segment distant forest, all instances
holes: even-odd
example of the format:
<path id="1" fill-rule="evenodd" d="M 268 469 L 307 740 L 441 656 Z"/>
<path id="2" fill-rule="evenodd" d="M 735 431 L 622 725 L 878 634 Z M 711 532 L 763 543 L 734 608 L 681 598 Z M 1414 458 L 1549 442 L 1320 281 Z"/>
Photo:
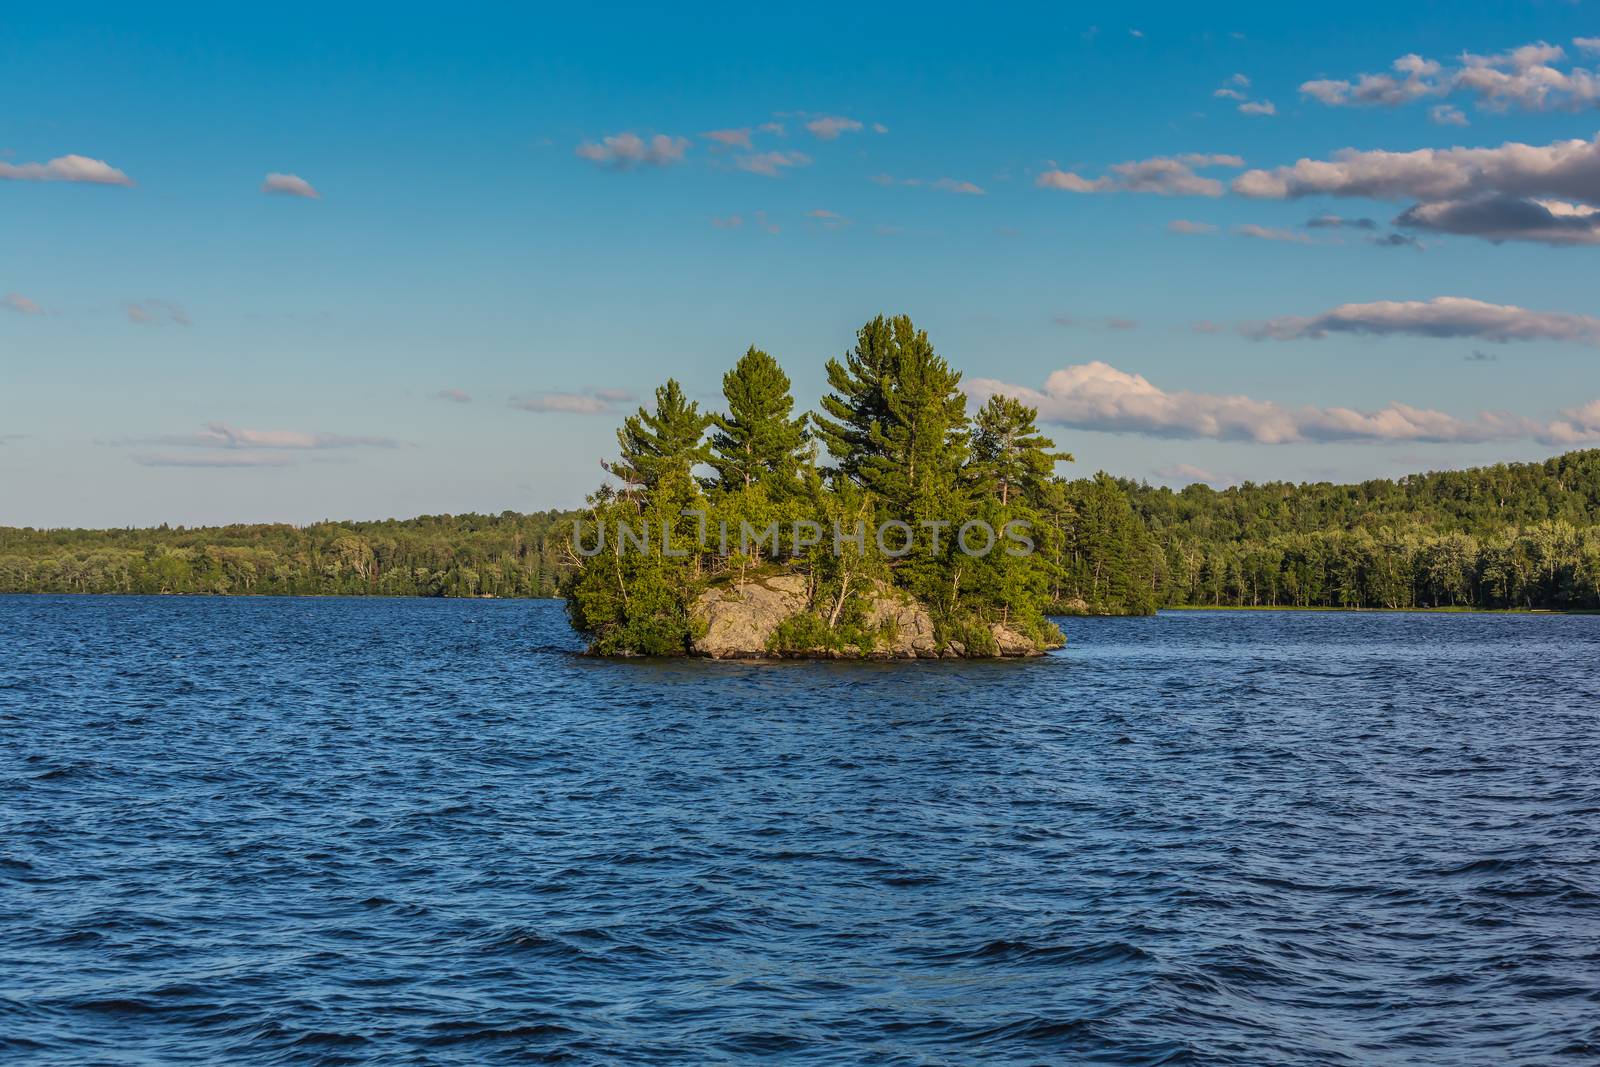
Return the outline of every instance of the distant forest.
<path id="1" fill-rule="evenodd" d="M 1546 460 L 1353 484 L 1247 484 L 1219 491 L 1199 484 L 1177 491 L 1104 476 L 1061 482 L 1046 519 L 1063 536 L 1051 539 L 1051 595 L 1056 611 L 1148 612 L 1158 606 L 1600 609 L 1600 449 Z M 43 530 L 0 527 L 0 592 L 544 597 L 556 595 L 574 560 L 568 546 L 576 511 L 525 514 L 429 516 L 406 520 L 111 530 Z"/>

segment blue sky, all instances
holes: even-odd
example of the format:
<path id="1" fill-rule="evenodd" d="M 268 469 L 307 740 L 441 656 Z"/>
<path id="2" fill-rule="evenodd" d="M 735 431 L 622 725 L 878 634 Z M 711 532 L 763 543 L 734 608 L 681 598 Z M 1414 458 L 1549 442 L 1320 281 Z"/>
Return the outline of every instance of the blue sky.
<path id="1" fill-rule="evenodd" d="M 1590 4 L 1448 5 L 1245 6 L 951 7 L 660 10 L 352 9 L 81 6 L 8 12 L 0 45 L 6 88 L 0 140 L 0 524 L 117 525 L 367 517 L 571 506 L 598 482 L 620 416 L 670 373 L 714 405 L 722 372 L 753 342 L 782 360 L 806 406 L 862 321 L 881 311 L 910 313 L 980 395 L 1011 391 L 1038 404 L 1076 467 L 1162 481 L 1360 478 L 1547 455 L 1600 442 L 1600 321 L 1594 282 L 1600 247 L 1600 16 Z"/>

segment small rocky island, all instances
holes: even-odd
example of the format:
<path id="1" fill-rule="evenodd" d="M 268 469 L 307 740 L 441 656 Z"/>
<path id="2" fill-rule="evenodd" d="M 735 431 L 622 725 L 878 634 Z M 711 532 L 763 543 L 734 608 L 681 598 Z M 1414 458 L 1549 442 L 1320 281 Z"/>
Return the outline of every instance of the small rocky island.
<path id="1" fill-rule="evenodd" d="M 1071 460 L 1037 430 L 1037 411 L 1010 397 L 990 394 L 970 417 L 960 377 L 906 317 L 879 317 L 863 326 L 843 361 L 829 360 L 820 411 L 795 414 L 790 380 L 773 358 L 753 346 L 723 378 L 726 413 L 703 412 L 671 378 L 618 429 L 620 457 L 603 465 L 617 482 L 598 489 L 572 533 L 572 574 L 563 587 L 570 619 L 596 656 L 695 655 L 720 659 L 789 658 L 941 659 L 1034 657 L 1063 644 L 1061 632 L 1044 614 L 1052 602 L 1050 576 L 1063 560 L 1057 463 Z"/>

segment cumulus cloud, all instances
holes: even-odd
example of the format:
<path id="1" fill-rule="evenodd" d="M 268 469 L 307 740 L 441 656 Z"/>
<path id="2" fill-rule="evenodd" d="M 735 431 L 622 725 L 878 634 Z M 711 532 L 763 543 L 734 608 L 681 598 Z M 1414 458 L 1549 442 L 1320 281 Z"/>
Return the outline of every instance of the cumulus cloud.
<path id="1" fill-rule="evenodd" d="M 1469 122 L 1464 113 L 1454 106 L 1446 104 L 1433 105 L 1429 110 L 1429 116 L 1431 121 L 1438 125 L 1461 126 L 1468 126 Z"/>
<path id="2" fill-rule="evenodd" d="M 619 406 L 636 400 L 635 394 L 630 390 L 611 387 L 589 387 L 579 391 L 548 391 L 512 397 L 507 405 L 515 409 L 536 413 L 557 413 L 591 415 L 610 414 L 619 410 Z"/>
<path id="3" fill-rule="evenodd" d="M 308 182 L 297 175 L 273 172 L 267 174 L 261 187 L 263 193 L 282 195 L 308 199 L 320 199 L 320 193 Z"/>
<path id="4" fill-rule="evenodd" d="M 1236 155 L 1191 153 L 1115 164 L 1108 168 L 1109 174 L 1090 179 L 1073 172 L 1054 169 L 1043 172 L 1036 180 L 1036 186 L 1078 193 L 1131 192 L 1161 195 L 1190 195 L 1220 197 L 1225 189 L 1221 181 L 1195 174 L 1195 170 L 1211 168 L 1241 168 L 1245 162 Z"/>
<path id="5" fill-rule="evenodd" d="M 1300 87 L 1300 92 L 1330 106 L 1395 106 L 1424 97 L 1438 94 L 1441 90 L 1436 80 L 1441 69 L 1440 64 L 1409 53 L 1397 59 L 1391 66 L 1392 73 L 1358 75 L 1354 80 L 1338 79 L 1318 79 L 1305 82 Z"/>
<path id="6" fill-rule="evenodd" d="M 804 128 L 819 140 L 834 140 L 843 133 L 860 131 L 864 127 L 861 122 L 852 118 L 837 116 L 819 116 L 804 122 Z"/>
<path id="7" fill-rule="evenodd" d="M 1253 116 L 1274 116 L 1277 112 L 1274 104 L 1270 101 L 1247 101 L 1240 103 L 1237 109 L 1241 114 Z"/>
<path id="8" fill-rule="evenodd" d="M 1185 235 L 1199 235 L 1217 233 L 1218 227 L 1213 224 L 1183 219 L 1174 219 L 1167 224 L 1167 230 L 1171 233 Z"/>
<path id="9" fill-rule="evenodd" d="M 43 163 L 33 162 L 16 164 L 0 161 L 0 180 L 79 183 L 130 186 L 136 184 L 125 173 L 103 161 L 75 154 L 55 158 Z"/>
<path id="10" fill-rule="evenodd" d="M 1533 438 L 1542 442 L 1567 445 L 1600 441 L 1600 401 L 1561 412 L 1561 419 L 1546 423 L 1497 412 L 1484 412 L 1468 419 L 1395 402 L 1373 412 L 1343 407 L 1290 406 L 1246 396 L 1163 390 L 1140 375 L 1124 372 L 1101 361 L 1065 367 L 1050 374 L 1041 389 L 981 378 L 964 382 L 963 389 L 977 402 L 996 394 L 1011 396 L 1039 409 L 1043 421 L 1084 430 L 1185 439 L 1206 439 L 1278 445 L 1311 442 L 1413 442 L 1462 443 Z"/>
<path id="11" fill-rule="evenodd" d="M 1600 137 L 1591 140 L 1573 139 L 1540 146 L 1511 142 L 1492 148 L 1421 149 L 1407 152 L 1341 150 L 1328 160 L 1301 159 L 1291 166 L 1246 171 L 1232 182 L 1234 192 L 1250 198 L 1289 199 L 1318 195 L 1386 200 L 1414 199 L 1420 202 L 1394 221 L 1404 227 L 1474 235 L 1493 240 L 1525 240 L 1559 244 L 1595 244 L 1600 226 Z"/>
<path id="12" fill-rule="evenodd" d="M 1409 229 L 1472 236 L 1498 243 L 1504 241 L 1529 241 L 1555 245 L 1583 245 L 1600 243 L 1600 208 L 1550 199 L 1521 199 L 1510 197 L 1489 197 L 1477 200 L 1463 200 L 1418 204 L 1406 210 L 1395 220 L 1395 224 Z"/>
<path id="13" fill-rule="evenodd" d="M 629 170 L 644 167 L 667 167 L 682 161 L 688 147 L 687 138 L 656 134 L 647 140 L 632 132 L 623 132 L 602 138 L 601 142 L 588 142 L 578 145 L 575 155 L 601 166 L 621 170 Z"/>
<path id="14" fill-rule="evenodd" d="M 18 293 L 12 292 L 0 298 L 0 308 L 4 308 L 15 313 L 27 315 L 43 315 L 43 309 L 37 302 Z"/>
<path id="15" fill-rule="evenodd" d="M 434 398 L 454 403 L 469 403 L 472 399 L 469 393 L 463 390 L 455 388 L 448 388 L 441 390 L 434 394 Z"/>
<path id="16" fill-rule="evenodd" d="M 142 301 L 129 303 L 124 308 L 129 321 L 140 324 L 172 324 L 186 327 L 191 325 L 192 321 L 185 310 L 179 305 L 170 301 L 155 299 L 147 299 Z"/>
<path id="17" fill-rule="evenodd" d="M 775 150 L 767 152 L 741 155 L 734 159 L 734 166 L 741 170 L 769 177 L 777 177 L 782 170 L 810 165 L 813 159 L 803 152 Z"/>
<path id="18" fill-rule="evenodd" d="M 1351 79 L 1320 79 L 1302 83 L 1300 92 L 1329 106 L 1399 106 L 1419 99 L 1443 97 L 1458 93 L 1472 95 L 1481 110 L 1504 111 L 1513 107 L 1533 111 L 1575 110 L 1600 103 L 1600 78 L 1594 70 L 1566 64 L 1567 54 L 1561 46 L 1542 41 L 1489 55 L 1462 54 L 1456 64 L 1449 66 L 1411 53 L 1391 63 L 1391 73 L 1360 74 Z M 1465 118 L 1455 107 L 1434 107 L 1433 119 L 1446 124 L 1465 124 Z M 1581 51 L 1593 51 L 1594 38 L 1575 38 L 1573 44 Z"/>
<path id="19" fill-rule="evenodd" d="M 1512 305 L 1500 305 L 1462 297 L 1440 297 L 1425 301 L 1383 301 L 1360 304 L 1344 304 L 1315 316 L 1285 316 L 1245 327 L 1247 336 L 1285 340 L 1325 337 L 1330 334 L 1407 335 L 1440 338 L 1466 338 L 1499 343 L 1515 341 L 1561 341 L 1600 346 L 1600 318 L 1568 313 L 1532 311 Z"/>

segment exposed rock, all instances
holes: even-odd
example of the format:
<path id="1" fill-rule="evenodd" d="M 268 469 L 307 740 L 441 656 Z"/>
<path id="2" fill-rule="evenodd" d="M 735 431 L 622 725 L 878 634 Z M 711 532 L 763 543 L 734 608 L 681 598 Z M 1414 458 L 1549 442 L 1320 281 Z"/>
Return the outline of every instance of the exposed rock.
<path id="1" fill-rule="evenodd" d="M 805 576 L 789 574 L 715 587 L 699 595 L 692 607 L 692 616 L 705 635 L 693 641 L 693 653 L 718 659 L 765 658 L 774 655 L 768 647 L 781 622 L 807 611 L 809 586 Z M 875 582 L 870 592 L 866 616 L 868 628 L 883 635 L 867 656 L 886 659 L 965 658 L 969 654 L 965 645 L 956 640 L 938 641 L 932 616 L 926 606 L 884 582 Z M 1045 651 L 1031 637 L 997 623 L 990 628 L 998 657 L 1038 656 Z M 845 659 L 854 653 L 831 648 L 819 648 L 790 654 Z"/>
<path id="2" fill-rule="evenodd" d="M 881 582 L 876 582 L 867 617 L 869 628 L 878 629 L 889 623 L 892 637 L 887 644 L 874 650 L 876 654 L 891 658 L 935 658 L 940 656 L 942 651 L 936 640 L 932 616 L 924 605 Z"/>
<path id="3" fill-rule="evenodd" d="M 767 656 L 767 644 L 781 622 L 805 610 L 807 606 L 807 580 L 801 575 L 779 575 L 760 580 L 709 589 L 698 597 L 692 609 L 693 618 L 706 624 L 706 635 L 694 641 L 693 652 L 715 658 L 750 658 Z"/>
<path id="4" fill-rule="evenodd" d="M 1042 650 L 1032 639 L 1002 624 L 991 625 L 991 632 L 1001 657 L 1031 656 L 1042 654 Z"/>

